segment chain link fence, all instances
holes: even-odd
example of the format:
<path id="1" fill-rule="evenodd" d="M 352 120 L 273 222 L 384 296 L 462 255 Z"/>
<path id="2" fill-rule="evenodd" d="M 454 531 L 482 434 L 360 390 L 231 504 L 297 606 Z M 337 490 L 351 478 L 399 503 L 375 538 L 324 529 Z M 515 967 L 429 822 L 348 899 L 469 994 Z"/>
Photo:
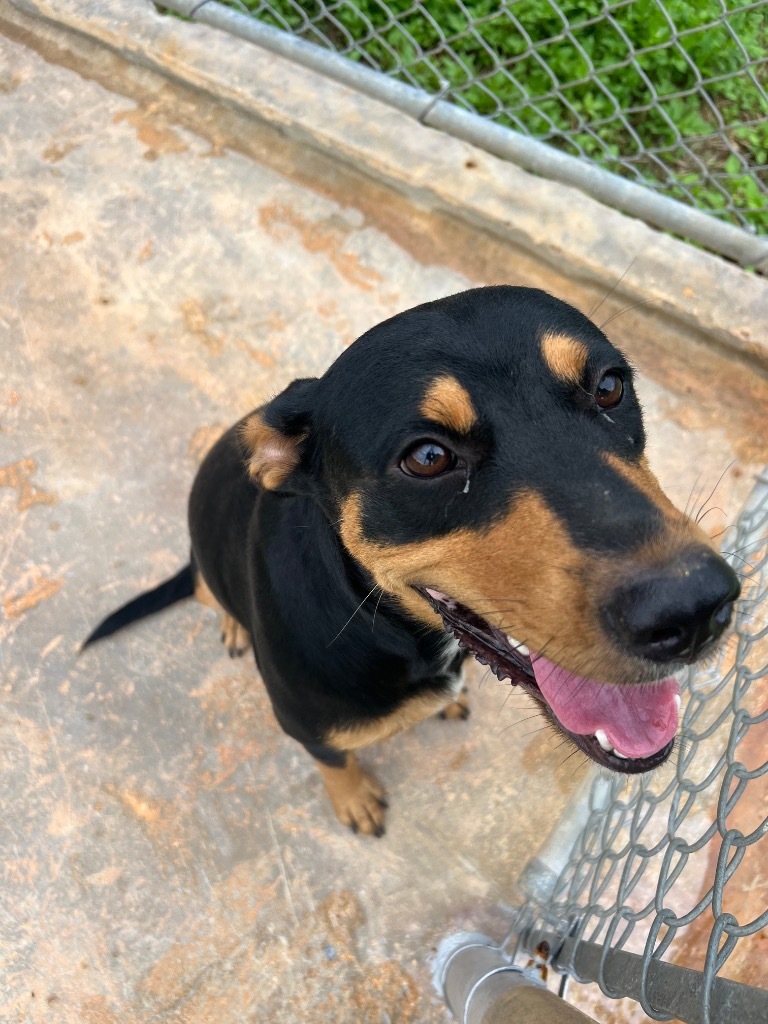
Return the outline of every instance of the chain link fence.
<path id="1" fill-rule="evenodd" d="M 695 220 L 689 226 L 663 203 L 646 218 L 743 262 L 761 263 L 768 253 L 768 3 L 731 0 L 450 0 L 225 0 L 231 10 L 320 50 L 331 51 L 359 69 L 404 84 L 425 98 L 420 120 L 463 133 L 460 120 L 431 118 L 432 106 L 447 104 L 508 133 L 547 145 L 552 153 L 552 177 L 583 184 L 600 198 L 640 215 L 654 206 L 609 183 L 614 177 L 718 219 L 719 235 L 698 238 Z M 217 0 L 170 0 L 165 7 L 238 32 L 237 20 L 220 16 Z M 605 172 L 590 179 L 562 167 L 563 155 Z M 280 52 L 282 44 L 266 32 L 249 36 Z M 727 227 L 765 245 L 737 245 Z M 488 149 L 505 150 L 497 135 L 488 134 Z M 282 45 L 283 52 L 302 60 L 302 51 Z M 525 166 L 525 151 L 518 145 L 512 149 Z M 463 134 L 482 141 L 483 133 L 471 129 Z M 529 162 L 535 171 L 543 167 L 538 155 Z M 382 83 L 381 96 L 390 102 L 392 94 Z"/>
<path id="2" fill-rule="evenodd" d="M 546 940 L 557 969 L 580 981 L 596 981 L 607 996 L 636 998 L 649 1018 L 711 1024 L 762 1024 L 768 1017 L 768 987 L 768 963 L 762 931 L 768 924 L 768 815 L 768 471 L 762 475 L 725 549 L 730 562 L 744 577 L 744 595 L 738 606 L 733 641 L 714 665 L 689 671 L 683 690 L 685 706 L 676 766 L 634 779 L 599 775 L 590 783 L 576 833 L 567 818 L 555 831 L 555 852 L 564 839 L 570 853 L 558 875 L 547 878 L 546 851 L 523 874 L 520 884 L 529 897 L 516 916 L 513 932 L 530 954 Z M 727 982 L 728 974 L 755 987 Z"/>

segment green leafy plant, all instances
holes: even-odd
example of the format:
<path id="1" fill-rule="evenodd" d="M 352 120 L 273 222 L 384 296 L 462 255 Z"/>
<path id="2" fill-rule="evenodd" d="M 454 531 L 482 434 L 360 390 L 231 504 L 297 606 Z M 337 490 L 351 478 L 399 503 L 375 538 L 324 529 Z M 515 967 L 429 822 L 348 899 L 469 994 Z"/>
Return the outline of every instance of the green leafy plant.
<path id="1" fill-rule="evenodd" d="M 410 0 L 304 0 L 237 0 L 228 0 L 235 7 L 245 6 L 265 21 L 433 93 L 448 88 L 450 99 L 491 119 L 662 190 L 668 194 L 758 231 L 768 231 L 768 101 L 768 3 L 748 8 L 732 0 L 637 0 L 613 5 L 603 0 L 432 0 L 416 5 Z"/>

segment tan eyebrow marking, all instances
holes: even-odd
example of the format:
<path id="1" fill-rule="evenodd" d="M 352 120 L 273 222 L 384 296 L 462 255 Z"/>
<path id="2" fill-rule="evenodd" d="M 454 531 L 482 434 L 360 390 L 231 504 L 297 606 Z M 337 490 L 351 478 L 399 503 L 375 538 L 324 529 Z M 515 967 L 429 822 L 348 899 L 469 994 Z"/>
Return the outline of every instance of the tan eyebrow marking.
<path id="1" fill-rule="evenodd" d="M 434 379 L 429 386 L 421 403 L 420 410 L 423 416 L 458 433 L 466 433 L 477 423 L 477 416 L 469 393 L 453 376 L 441 375 Z"/>
<path id="2" fill-rule="evenodd" d="M 588 356 L 587 346 L 582 342 L 566 335 L 549 333 L 541 339 L 541 349 L 543 357 L 549 368 L 556 377 L 567 384 L 579 384 L 582 378 Z"/>

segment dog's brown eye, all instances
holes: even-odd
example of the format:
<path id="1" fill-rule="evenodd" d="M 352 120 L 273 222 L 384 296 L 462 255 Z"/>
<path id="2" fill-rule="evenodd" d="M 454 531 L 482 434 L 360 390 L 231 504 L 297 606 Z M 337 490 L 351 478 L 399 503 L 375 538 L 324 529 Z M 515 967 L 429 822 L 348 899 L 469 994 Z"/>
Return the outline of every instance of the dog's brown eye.
<path id="1" fill-rule="evenodd" d="M 612 408 L 619 404 L 623 396 L 624 387 L 622 379 L 617 373 L 607 372 L 601 378 L 594 393 L 595 401 L 599 408 L 604 409 Z"/>
<path id="2" fill-rule="evenodd" d="M 456 464 L 456 459 L 452 452 L 436 442 L 427 441 L 418 443 L 405 455 L 400 464 L 401 469 L 408 475 L 420 477 L 434 477 L 452 468 Z"/>

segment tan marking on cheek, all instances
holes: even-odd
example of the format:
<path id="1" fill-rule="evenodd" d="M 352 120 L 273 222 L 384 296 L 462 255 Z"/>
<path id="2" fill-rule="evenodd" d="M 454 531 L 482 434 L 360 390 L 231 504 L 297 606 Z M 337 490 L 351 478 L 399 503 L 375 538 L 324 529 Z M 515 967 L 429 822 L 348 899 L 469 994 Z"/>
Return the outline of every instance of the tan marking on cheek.
<path id="1" fill-rule="evenodd" d="M 404 702 L 390 714 L 346 728 L 332 730 L 324 740 L 326 744 L 340 750 L 358 750 L 387 739 L 399 732 L 410 728 L 427 718 L 441 711 L 452 702 L 453 694 L 447 689 L 442 693 L 433 692 L 418 695 Z"/>
<path id="2" fill-rule="evenodd" d="M 449 594 L 538 652 L 546 646 L 553 659 L 562 655 L 571 671 L 587 674 L 589 670 L 615 662 L 616 652 L 609 646 L 598 617 L 598 596 L 589 583 L 590 577 L 598 578 L 596 557 L 575 547 L 563 525 L 536 492 L 521 492 L 504 518 L 482 531 L 466 529 L 418 543 L 395 546 L 382 545 L 365 539 L 360 495 L 351 495 L 342 506 L 341 537 L 350 553 L 367 568 L 384 590 L 396 596 L 402 605 L 413 617 L 434 627 L 442 627 L 440 616 L 412 589 L 412 584 L 428 585 Z"/>
<path id="3" fill-rule="evenodd" d="M 431 420 L 457 433 L 466 433 L 477 423 L 477 416 L 470 395 L 457 379 L 447 375 L 436 378 L 430 385 L 421 403 L 420 410 L 424 418 Z"/>
<path id="4" fill-rule="evenodd" d="M 411 589 L 408 582 L 419 582 L 414 575 L 422 568 L 418 557 L 425 545 L 383 546 L 365 539 L 361 498 L 359 494 L 353 493 L 341 504 L 340 535 L 349 553 L 372 574 L 384 591 L 397 597 L 403 607 L 417 619 L 435 628 L 442 628 L 442 621 L 424 600 Z M 431 582 L 430 576 L 425 576 L 420 582 Z M 427 541 L 426 546 L 433 545 L 436 541 Z M 426 550 L 422 553 L 428 558 L 430 552 Z M 423 567 L 423 571 L 428 571 L 428 567 Z"/>
<path id="5" fill-rule="evenodd" d="M 549 333 L 541 339 L 541 349 L 542 355 L 547 365 L 556 378 L 568 384 L 579 384 L 582 379 L 588 356 L 588 349 L 584 343 L 566 335 Z"/>
<path id="6" fill-rule="evenodd" d="M 246 419 L 241 429 L 241 439 L 249 456 L 248 471 L 252 479 L 266 489 L 275 489 L 287 478 L 300 461 L 300 446 L 306 435 L 289 437 L 264 422 L 261 413 L 257 411 Z"/>

